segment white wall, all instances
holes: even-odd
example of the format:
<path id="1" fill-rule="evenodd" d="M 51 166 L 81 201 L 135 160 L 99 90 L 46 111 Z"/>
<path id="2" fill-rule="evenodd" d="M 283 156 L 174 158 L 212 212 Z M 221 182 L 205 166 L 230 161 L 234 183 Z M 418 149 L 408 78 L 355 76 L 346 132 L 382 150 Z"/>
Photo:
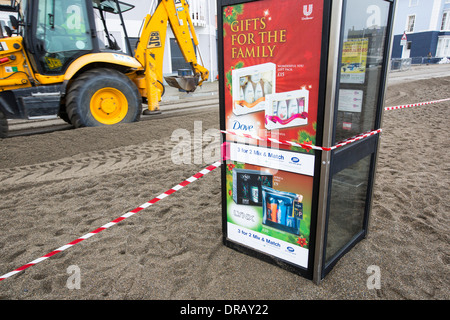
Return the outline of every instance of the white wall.
<path id="1" fill-rule="evenodd" d="M 406 29 L 408 15 L 415 15 L 415 22 L 414 33 L 439 30 L 442 17 L 442 12 L 443 6 L 446 0 L 397 0 L 396 12 L 394 30 L 393 29 L 395 35 L 402 34 Z"/>

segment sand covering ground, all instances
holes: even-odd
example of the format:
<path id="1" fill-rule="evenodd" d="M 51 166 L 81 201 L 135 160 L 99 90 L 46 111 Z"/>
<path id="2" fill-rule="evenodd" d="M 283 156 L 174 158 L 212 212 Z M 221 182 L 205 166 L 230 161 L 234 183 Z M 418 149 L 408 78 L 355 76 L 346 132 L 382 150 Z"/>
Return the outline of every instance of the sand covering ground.
<path id="1" fill-rule="evenodd" d="M 227 248 L 222 243 L 220 169 L 117 225 L 0 283 L 0 299 L 302 299 L 449 299 L 450 228 L 449 209 L 449 102 L 426 106 L 385 112 L 382 139 L 368 237 L 354 247 L 335 267 L 319 286 L 310 281 L 280 268 Z M 219 129 L 219 110 L 211 110 L 183 116 L 101 128 L 88 128 L 0 140 L 0 275 L 7 273 L 111 221 L 162 193 L 210 164 L 206 162 L 188 165 L 173 164 L 171 153 L 178 142 L 170 139 L 175 129 L 187 129 L 194 139 L 194 121 L 202 121 L 202 130 Z M 389 86 L 386 96 L 386 106 L 449 98 L 450 77 L 398 84 Z M 366 269 L 372 265 L 379 266 L 381 271 L 381 289 L 368 289 Z M 74 264 L 81 272 L 81 289 L 69 290 L 66 285 L 69 275 L 66 270 Z"/>

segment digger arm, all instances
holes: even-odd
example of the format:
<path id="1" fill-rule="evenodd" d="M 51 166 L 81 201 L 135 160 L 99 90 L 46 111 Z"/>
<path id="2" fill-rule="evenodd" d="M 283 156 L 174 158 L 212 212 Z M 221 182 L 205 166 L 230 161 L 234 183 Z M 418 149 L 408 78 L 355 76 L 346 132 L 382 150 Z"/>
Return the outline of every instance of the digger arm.
<path id="1" fill-rule="evenodd" d="M 193 45 L 198 46 L 198 40 L 191 19 L 188 5 L 186 0 L 162 0 L 159 3 L 153 15 L 147 15 L 145 20 L 139 43 L 135 53 L 135 57 L 144 67 L 146 95 L 148 101 L 149 111 L 159 110 L 158 102 L 161 100 L 163 77 L 163 67 L 164 49 L 168 21 L 186 62 L 191 64 L 194 74 L 200 80 L 195 85 L 200 85 L 209 78 L 209 71 L 198 63 Z"/>

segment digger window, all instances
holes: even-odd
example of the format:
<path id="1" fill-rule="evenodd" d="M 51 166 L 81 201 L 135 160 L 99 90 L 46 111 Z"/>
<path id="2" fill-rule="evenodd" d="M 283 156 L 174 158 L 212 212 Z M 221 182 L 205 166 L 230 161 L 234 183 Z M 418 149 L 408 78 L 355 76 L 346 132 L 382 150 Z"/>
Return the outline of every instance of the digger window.
<path id="1" fill-rule="evenodd" d="M 85 1 L 75 0 L 65 0 L 61 1 L 51 0 L 39 0 L 38 13 L 36 31 L 36 38 L 38 42 L 37 49 L 41 55 L 39 61 L 46 74 L 59 74 L 63 72 L 71 61 L 78 56 L 93 49 Z"/>

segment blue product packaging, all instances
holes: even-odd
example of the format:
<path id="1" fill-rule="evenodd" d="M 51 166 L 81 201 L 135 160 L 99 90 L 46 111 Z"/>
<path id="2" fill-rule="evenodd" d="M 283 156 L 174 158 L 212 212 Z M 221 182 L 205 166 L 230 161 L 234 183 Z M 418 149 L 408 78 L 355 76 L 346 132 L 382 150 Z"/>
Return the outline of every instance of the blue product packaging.
<path id="1" fill-rule="evenodd" d="M 276 190 L 270 187 L 262 186 L 263 225 L 275 228 L 279 230 L 284 231 L 298 235 L 300 234 L 300 224 L 303 217 L 303 203 L 301 202 L 302 196 L 293 193 Z"/>

